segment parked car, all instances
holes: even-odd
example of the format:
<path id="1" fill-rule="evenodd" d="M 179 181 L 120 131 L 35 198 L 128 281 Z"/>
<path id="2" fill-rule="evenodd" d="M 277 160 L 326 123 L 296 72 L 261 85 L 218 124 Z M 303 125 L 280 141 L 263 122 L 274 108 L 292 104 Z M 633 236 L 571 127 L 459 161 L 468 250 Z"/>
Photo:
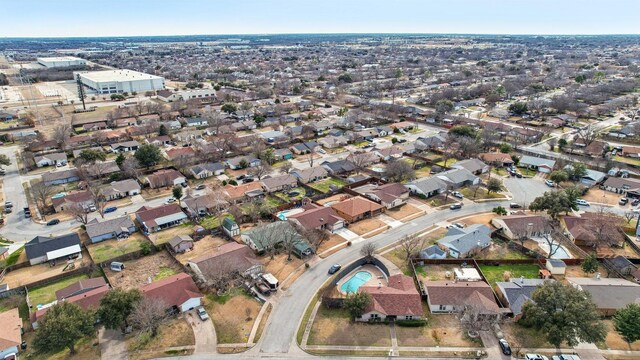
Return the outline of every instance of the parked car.
<path id="1" fill-rule="evenodd" d="M 548 180 L 545 180 L 545 184 L 550 187 L 555 187 L 556 185 L 554 181 L 550 180 L 546 179 Z"/>
<path id="2" fill-rule="evenodd" d="M 12 212 L 12 208 L 10 207 L 5 207 L 5 213 L 8 214 Z"/>
<path id="3" fill-rule="evenodd" d="M 202 190 L 206 188 L 206 185 L 205 184 L 201 184 L 199 185 L 194 189 L 197 190 Z"/>
<path id="4" fill-rule="evenodd" d="M 450 210 L 454 210 L 461 209 L 462 207 L 462 203 L 456 203 L 451 205 L 450 206 Z"/>
<path id="5" fill-rule="evenodd" d="M 60 223 L 60 220 L 58 219 L 53 219 L 49 221 L 45 224 L 48 226 L 52 226 Z"/>
<path id="6" fill-rule="evenodd" d="M 584 206 L 590 206 L 589 202 L 585 201 L 587 200 L 581 199 L 577 199 L 576 202 L 577 205 Z"/>
<path id="7" fill-rule="evenodd" d="M 323 149 L 319 149 L 318 152 L 322 154 L 326 154 L 326 151 Z"/>
<path id="8" fill-rule="evenodd" d="M 176 199 L 172 197 L 169 198 L 168 197 L 165 201 L 165 204 L 170 204 L 176 201 Z"/>
<path id="9" fill-rule="evenodd" d="M 454 191 L 450 194 L 455 197 L 461 199 L 465 197 L 461 194 L 461 193 L 457 191 Z"/>
<path id="10" fill-rule="evenodd" d="M 454 223 L 453 226 L 454 226 L 461 229 L 465 228 L 465 224 L 459 223 Z"/>
<path id="11" fill-rule="evenodd" d="M 328 271 L 328 274 L 332 275 L 333 274 L 334 274 L 341 269 L 341 265 L 339 264 L 333 264 Z"/>
<path id="12" fill-rule="evenodd" d="M 113 206 L 114 207 L 109 207 L 105 208 L 104 213 L 108 213 L 115 212 L 117 209 L 117 207 Z"/>
<path id="13" fill-rule="evenodd" d="M 556 355 L 552 356 L 552 360 L 581 360 L 579 356 L 578 355 L 566 354 L 562 354 L 560 355 Z"/>
<path id="14" fill-rule="evenodd" d="M 514 202 L 510 203 L 510 208 L 515 208 L 513 209 L 521 208 L 521 205 L 517 203 L 512 203 Z"/>
<path id="15" fill-rule="evenodd" d="M 624 197 L 619 200 L 619 205 L 626 205 L 629 201 L 629 199 L 625 197 Z"/>
<path id="16" fill-rule="evenodd" d="M 200 306 L 196 308 L 198 315 L 202 321 L 205 321 L 210 318 L 204 307 Z"/>
<path id="17" fill-rule="evenodd" d="M 632 200 L 631 205 L 634 206 L 640 205 L 640 199 L 636 198 L 637 199 Z"/>
<path id="18" fill-rule="evenodd" d="M 509 344 L 508 343 L 505 339 L 500 339 L 499 341 L 499 345 L 503 354 L 507 355 L 511 355 L 512 353 L 512 351 Z"/>
<path id="19" fill-rule="evenodd" d="M 548 360 L 548 357 L 538 354 L 525 354 L 525 360 Z"/>
<path id="20" fill-rule="evenodd" d="M 4 206 L 6 207 L 4 208 L 12 208 L 13 206 L 12 202 L 8 201 L 6 201 Z"/>
<path id="21" fill-rule="evenodd" d="M 57 162 L 56 167 L 63 167 L 67 164 L 65 163 L 66 164 L 60 163 L 58 163 Z"/>

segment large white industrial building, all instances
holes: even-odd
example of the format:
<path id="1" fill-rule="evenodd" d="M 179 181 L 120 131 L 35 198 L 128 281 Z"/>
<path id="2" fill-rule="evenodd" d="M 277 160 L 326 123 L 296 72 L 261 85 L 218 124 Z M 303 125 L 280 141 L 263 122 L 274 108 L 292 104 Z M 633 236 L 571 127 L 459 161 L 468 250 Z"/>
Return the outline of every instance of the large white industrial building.
<path id="1" fill-rule="evenodd" d="M 124 70 L 92 71 L 94 72 L 74 72 L 74 79 L 79 73 L 81 82 L 86 86 L 101 94 L 105 94 L 141 92 L 161 90 L 165 88 L 165 78 L 130 70 L 122 69 Z"/>
<path id="2" fill-rule="evenodd" d="M 83 66 L 87 64 L 87 60 L 79 58 L 70 56 L 63 56 L 61 57 L 47 57 L 37 58 L 37 62 L 47 68 L 55 68 L 77 66 Z"/>

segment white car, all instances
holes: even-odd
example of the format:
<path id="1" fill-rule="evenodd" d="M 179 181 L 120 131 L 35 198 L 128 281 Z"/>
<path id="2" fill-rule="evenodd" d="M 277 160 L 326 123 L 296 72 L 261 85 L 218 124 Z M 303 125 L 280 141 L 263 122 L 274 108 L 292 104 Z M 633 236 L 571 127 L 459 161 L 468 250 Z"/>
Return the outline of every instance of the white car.
<path id="1" fill-rule="evenodd" d="M 169 198 L 168 197 L 165 201 L 165 204 L 170 204 L 176 201 L 176 199 L 172 197 Z"/>
<path id="2" fill-rule="evenodd" d="M 590 206 L 590 203 L 583 199 L 577 199 L 576 202 L 577 205 L 584 206 Z"/>
<path id="3" fill-rule="evenodd" d="M 545 355 L 533 354 L 526 354 L 525 356 L 525 360 L 548 360 L 548 357 L 544 356 Z"/>
<path id="4" fill-rule="evenodd" d="M 550 187 L 555 187 L 555 183 L 551 180 L 545 180 L 545 184 Z"/>
<path id="5" fill-rule="evenodd" d="M 209 319 L 209 316 L 205 309 L 201 306 L 196 309 L 198 314 L 198 315 L 202 321 L 207 321 L 205 320 Z"/>

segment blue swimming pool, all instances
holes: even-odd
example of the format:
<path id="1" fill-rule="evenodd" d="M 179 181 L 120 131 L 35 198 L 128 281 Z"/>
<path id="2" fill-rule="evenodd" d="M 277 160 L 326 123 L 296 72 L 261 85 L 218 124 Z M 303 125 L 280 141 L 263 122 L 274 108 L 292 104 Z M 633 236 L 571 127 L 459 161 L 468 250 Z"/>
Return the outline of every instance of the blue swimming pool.
<path id="1" fill-rule="evenodd" d="M 372 278 L 372 274 L 366 271 L 359 271 L 354 274 L 351 278 L 341 285 L 340 290 L 344 293 L 353 293 L 357 292 L 358 288 L 368 281 Z"/>

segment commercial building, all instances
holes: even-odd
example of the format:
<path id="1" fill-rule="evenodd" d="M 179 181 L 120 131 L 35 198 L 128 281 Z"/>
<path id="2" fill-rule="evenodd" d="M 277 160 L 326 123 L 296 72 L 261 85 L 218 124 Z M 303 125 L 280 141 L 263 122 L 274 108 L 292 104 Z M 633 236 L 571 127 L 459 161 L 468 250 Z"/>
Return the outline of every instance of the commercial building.
<path id="1" fill-rule="evenodd" d="M 88 63 L 85 59 L 69 56 L 63 56 L 61 57 L 47 57 L 37 58 L 37 62 L 47 68 L 56 68 L 78 66 L 84 66 Z"/>
<path id="2" fill-rule="evenodd" d="M 79 74 L 81 82 L 86 86 L 101 94 L 127 93 L 162 90 L 165 86 L 165 82 L 164 78 L 131 70 L 122 69 L 124 70 L 92 71 L 94 72 L 74 72 L 74 77 Z"/>

